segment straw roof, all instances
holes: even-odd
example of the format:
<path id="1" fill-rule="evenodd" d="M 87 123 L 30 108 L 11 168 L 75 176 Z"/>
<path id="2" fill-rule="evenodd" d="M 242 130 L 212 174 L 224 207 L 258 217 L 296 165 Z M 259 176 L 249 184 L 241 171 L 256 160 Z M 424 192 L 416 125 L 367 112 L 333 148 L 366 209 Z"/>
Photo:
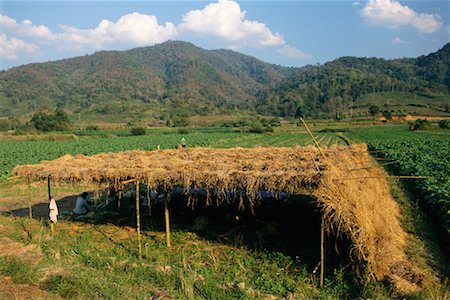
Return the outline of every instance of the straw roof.
<path id="1" fill-rule="evenodd" d="M 405 252 L 408 236 L 400 225 L 400 209 L 390 193 L 386 174 L 369 155 L 365 144 L 348 146 L 334 146 L 323 150 L 324 158 L 316 148 L 310 147 L 281 148 L 283 147 L 216 149 L 204 148 L 146 151 L 130 151 L 118 153 L 104 153 L 91 156 L 79 155 L 75 156 L 67 155 L 52 161 L 44 161 L 40 164 L 17 166 L 12 173 L 34 180 L 46 180 L 50 174 L 54 183 L 91 185 L 100 186 L 106 183 L 115 184 L 123 180 L 138 179 L 147 184 L 151 189 L 161 187 L 166 190 L 170 190 L 174 187 L 214 189 L 220 191 L 236 189 L 244 189 L 251 195 L 258 191 L 287 192 L 312 196 L 318 203 L 324 214 L 328 230 L 338 234 L 343 234 L 349 237 L 353 244 L 352 256 L 366 265 L 370 276 L 377 280 L 390 279 L 398 291 L 408 292 L 417 289 L 424 284 L 424 274 L 410 262 Z"/>

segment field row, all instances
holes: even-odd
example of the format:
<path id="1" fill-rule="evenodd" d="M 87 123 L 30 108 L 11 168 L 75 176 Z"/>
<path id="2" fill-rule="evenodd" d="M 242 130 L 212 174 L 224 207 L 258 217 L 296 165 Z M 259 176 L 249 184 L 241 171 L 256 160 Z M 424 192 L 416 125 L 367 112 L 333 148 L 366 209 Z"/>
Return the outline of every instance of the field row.
<path id="1" fill-rule="evenodd" d="M 353 138 L 358 139 L 362 137 L 367 141 L 370 150 L 374 151 L 374 155 L 391 160 L 393 164 L 389 165 L 397 175 L 431 176 L 431 178 L 421 179 L 417 179 L 412 182 L 416 192 L 417 198 L 421 199 L 424 205 L 432 214 L 438 222 L 443 230 L 444 238 L 444 243 L 450 251 L 450 136 L 449 132 L 442 134 L 436 134 L 424 132 L 415 133 L 409 132 L 403 132 L 396 128 L 389 134 L 382 135 L 376 132 L 372 129 L 364 129 L 357 133 L 353 133 Z"/>
<path id="2" fill-rule="evenodd" d="M 267 146 L 284 146 L 289 147 L 297 145 L 304 146 L 313 144 L 312 140 L 307 134 L 301 133 L 283 133 L 255 134 L 235 132 L 194 132 L 184 135 L 177 133 L 168 133 L 160 134 L 156 133 L 146 136 L 102 138 L 86 138 L 78 140 L 56 141 L 32 141 L 28 140 L 20 141 L 5 141 L 0 144 L 0 177 L 8 177 L 13 167 L 20 164 L 27 164 L 38 163 L 43 160 L 51 160 L 62 156 L 66 154 L 77 154 L 90 155 L 103 152 L 116 152 L 130 150 L 155 150 L 158 144 L 163 149 L 172 149 L 177 147 L 182 137 L 186 138 L 188 147 L 204 147 L 206 146 L 220 148 Z M 344 144 L 343 140 L 333 133 L 317 133 L 316 136 L 320 144 L 324 146 L 329 146 L 335 144 Z"/>

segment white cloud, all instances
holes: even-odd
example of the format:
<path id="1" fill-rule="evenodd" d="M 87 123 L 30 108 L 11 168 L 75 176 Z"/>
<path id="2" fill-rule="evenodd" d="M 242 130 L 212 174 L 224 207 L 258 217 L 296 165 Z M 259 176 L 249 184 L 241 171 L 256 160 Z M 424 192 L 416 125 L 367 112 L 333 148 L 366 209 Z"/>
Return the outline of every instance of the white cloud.
<path id="1" fill-rule="evenodd" d="M 174 39 L 189 39 L 195 37 L 216 42 L 223 47 L 238 49 L 244 47 L 260 47 L 283 46 L 276 51 L 284 56 L 297 59 L 308 59 L 312 56 L 292 46 L 286 44 L 282 35 L 273 31 L 265 24 L 255 20 L 246 19 L 246 11 L 242 10 L 239 4 L 233 0 L 218 0 L 218 2 L 205 5 L 201 10 L 192 10 L 183 15 L 181 23 L 177 26 L 170 22 L 160 24 L 156 16 L 138 13 L 136 12 L 124 15 L 117 20 L 102 20 L 95 28 L 79 28 L 68 25 L 59 25 L 58 29 L 52 31 L 44 25 L 34 25 L 31 20 L 18 21 L 5 15 L 0 15 L 0 25 L 2 36 L 2 56 L 9 59 L 16 58 L 24 53 L 31 53 L 41 49 L 53 48 L 62 51 L 68 50 L 83 53 L 87 53 L 97 50 L 127 49 L 137 46 L 148 46 Z"/>
<path id="2" fill-rule="evenodd" d="M 439 16 L 434 14 L 430 14 L 418 13 L 407 6 L 401 4 L 397 1 L 393 0 L 369 0 L 361 12 L 361 16 L 365 18 L 370 23 L 374 25 L 385 27 L 393 29 L 403 26 L 411 26 L 420 32 L 425 33 L 431 33 L 436 31 L 442 27 L 442 22 Z"/>
<path id="3" fill-rule="evenodd" d="M 398 37 L 394 37 L 396 38 L 391 39 L 391 43 L 396 44 L 408 44 L 411 42 L 403 40 Z"/>
<path id="4" fill-rule="evenodd" d="M 26 53 L 31 54 L 35 53 L 39 48 L 35 45 L 31 44 L 17 38 L 13 37 L 9 38 L 5 33 L 0 33 L 0 57 L 4 59 L 10 60 L 14 60 L 18 59 L 18 55 L 22 53 Z"/>
<path id="5" fill-rule="evenodd" d="M 110 48 L 119 44 L 124 45 L 139 46 L 152 45 L 166 41 L 177 36 L 176 28 L 172 23 L 168 22 L 160 26 L 156 17 L 152 15 L 146 15 L 137 13 L 133 13 L 122 16 L 115 22 L 107 20 L 102 20 L 96 28 L 92 29 L 80 29 L 68 26 L 61 26 L 64 32 L 60 36 L 62 40 L 74 43 L 71 47 L 78 45 L 90 46 L 96 49 L 101 49 Z"/>
<path id="6" fill-rule="evenodd" d="M 79 29 L 75 27 L 61 25 L 62 33 L 57 34 L 59 40 L 63 41 L 59 48 L 66 49 L 82 50 L 87 48 L 100 49 L 111 49 L 119 46 L 141 46 L 152 45 L 163 42 L 176 37 L 177 35 L 176 27 L 171 23 L 167 21 L 164 25 L 160 25 L 156 17 L 152 15 L 146 15 L 138 13 L 133 13 L 122 16 L 115 22 L 107 20 L 102 20 L 96 28 L 90 29 Z"/>
<path id="7" fill-rule="evenodd" d="M 360 2 L 358 1 L 356 1 L 352 3 L 352 6 L 359 6 L 360 4 Z"/>
<path id="8" fill-rule="evenodd" d="M 258 22 L 245 19 L 246 12 L 242 10 L 237 2 L 230 0 L 219 0 L 218 2 L 209 4 L 201 10 L 191 10 L 182 17 L 182 22 L 178 27 L 181 33 L 192 34 L 197 37 L 216 38 L 223 39 L 235 46 L 238 42 L 240 45 L 269 46 L 274 45 L 281 45 L 285 43 L 283 37 L 278 33 L 274 33 L 263 23 Z"/>
<path id="9" fill-rule="evenodd" d="M 54 40 L 54 34 L 45 26 L 41 25 L 37 26 L 33 25 L 31 21 L 27 19 L 18 24 L 15 20 L 5 15 L 0 15 L 0 25 L 4 32 L 13 33 L 18 36 L 29 37 L 44 40 Z"/>
<path id="10" fill-rule="evenodd" d="M 304 60 L 311 59 L 312 57 L 312 55 L 304 52 L 296 48 L 289 45 L 285 45 L 284 47 L 277 50 L 277 52 L 287 57 L 297 59 Z"/>

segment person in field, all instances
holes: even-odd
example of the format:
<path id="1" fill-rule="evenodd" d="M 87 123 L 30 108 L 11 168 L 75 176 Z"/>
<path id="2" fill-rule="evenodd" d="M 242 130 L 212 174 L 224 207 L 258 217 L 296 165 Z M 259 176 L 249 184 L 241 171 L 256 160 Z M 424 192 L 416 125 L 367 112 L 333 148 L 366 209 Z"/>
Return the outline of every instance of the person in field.
<path id="1" fill-rule="evenodd" d="M 90 205 L 90 204 L 87 199 L 88 197 L 88 193 L 86 192 L 84 192 L 77 198 L 75 208 L 73 211 L 75 214 L 80 215 L 84 215 L 88 213 L 90 211 L 95 209 Z"/>
<path id="2" fill-rule="evenodd" d="M 180 144 L 182 148 L 186 148 L 187 142 L 185 138 L 183 136 L 180 141 Z"/>

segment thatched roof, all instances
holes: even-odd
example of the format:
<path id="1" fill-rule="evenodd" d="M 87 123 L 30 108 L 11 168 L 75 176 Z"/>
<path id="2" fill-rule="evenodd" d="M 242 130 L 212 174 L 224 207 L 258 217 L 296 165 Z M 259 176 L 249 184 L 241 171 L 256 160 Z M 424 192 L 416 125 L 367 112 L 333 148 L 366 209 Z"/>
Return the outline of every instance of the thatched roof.
<path id="1" fill-rule="evenodd" d="M 146 151 L 130 151 L 118 153 L 105 153 L 89 156 L 78 155 L 74 156 L 67 155 L 52 161 L 45 161 L 36 165 L 25 165 L 16 167 L 12 173 L 31 179 L 46 179 L 50 174 L 53 182 L 58 183 L 101 185 L 105 183 L 115 184 L 120 181 L 131 179 L 139 179 L 153 188 L 162 187 L 167 191 L 178 185 L 186 188 L 199 187 L 218 190 L 244 189 L 250 192 L 255 192 L 260 190 L 310 195 L 317 201 L 325 216 L 328 230 L 348 236 L 353 243 L 352 255 L 360 261 L 366 262 L 370 275 L 378 281 L 388 277 L 399 290 L 413 291 L 425 276 L 409 261 L 405 253 L 407 234 L 400 226 L 400 210 L 390 193 L 386 174 L 369 155 L 365 144 L 345 147 L 333 147 L 323 150 L 325 157 L 321 155 L 317 149 L 312 147 L 283 148 L 279 147 L 243 149 L 244 148 L 224 149 L 194 148 L 190 149 Z"/>

